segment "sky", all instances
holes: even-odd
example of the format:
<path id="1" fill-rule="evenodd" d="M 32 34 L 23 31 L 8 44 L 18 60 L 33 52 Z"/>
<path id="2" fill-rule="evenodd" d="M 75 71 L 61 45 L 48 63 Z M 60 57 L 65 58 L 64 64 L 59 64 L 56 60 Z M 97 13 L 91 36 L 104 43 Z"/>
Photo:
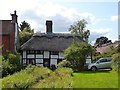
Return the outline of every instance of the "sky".
<path id="1" fill-rule="evenodd" d="M 89 40 L 92 45 L 95 41 L 97 37 L 98 38 L 102 36 L 106 36 L 107 37 L 114 42 L 114 41 L 118 40 L 118 0 L 76 0 L 1 0 L 0 5 L 0 20 L 4 20 L 11 19 L 10 13 L 14 13 L 14 9 L 15 10 L 17 11 L 18 19 L 18 24 L 25 20 L 27 22 L 28 22 L 35 31 L 36 32 L 46 32 L 46 28 L 45 24 L 46 20 L 52 20 L 53 22 L 53 32 L 56 33 L 69 33 L 68 28 L 69 30 L 70 25 L 76 24 L 74 23 L 77 21 L 83 19 L 85 19 L 88 23 L 86 27 L 86 29 L 90 30 L 90 36 Z"/>

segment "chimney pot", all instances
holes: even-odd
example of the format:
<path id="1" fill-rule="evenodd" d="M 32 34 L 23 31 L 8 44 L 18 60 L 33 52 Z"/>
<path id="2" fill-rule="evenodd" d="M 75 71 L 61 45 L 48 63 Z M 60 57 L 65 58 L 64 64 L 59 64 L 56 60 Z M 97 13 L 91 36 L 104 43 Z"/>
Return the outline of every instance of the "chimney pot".
<path id="1" fill-rule="evenodd" d="M 17 23 L 17 17 L 19 16 L 16 15 L 16 11 L 15 9 L 14 14 L 11 14 L 12 18 L 12 22 Z"/>

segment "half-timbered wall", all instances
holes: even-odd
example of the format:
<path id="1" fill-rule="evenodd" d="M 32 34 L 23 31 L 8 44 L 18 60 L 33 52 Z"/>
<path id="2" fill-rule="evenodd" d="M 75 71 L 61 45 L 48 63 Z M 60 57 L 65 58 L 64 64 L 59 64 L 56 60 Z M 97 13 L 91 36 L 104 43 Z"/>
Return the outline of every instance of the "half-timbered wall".
<path id="1" fill-rule="evenodd" d="M 33 64 L 39 66 L 47 66 L 45 64 L 46 62 L 44 61 L 48 61 L 47 64 L 48 62 L 50 67 L 52 64 L 53 64 L 57 66 L 58 63 L 64 59 L 64 55 L 63 52 L 48 51 L 42 51 L 38 50 L 38 51 L 33 50 L 31 51 L 23 51 L 22 55 L 21 59 L 22 57 L 22 62 L 21 60 L 22 64 Z M 86 59 L 86 63 L 91 63 L 91 58 L 89 55 Z"/>
<path id="2" fill-rule="evenodd" d="M 61 61 L 63 61 L 61 60 L 65 58 L 64 57 L 63 52 L 48 51 L 38 51 L 32 50 L 34 51 L 23 51 L 22 55 L 21 59 L 22 57 L 22 62 L 21 60 L 22 64 L 29 64 L 29 62 L 31 62 L 36 65 L 39 66 L 44 66 L 45 62 L 44 63 L 45 59 L 51 60 L 50 61 L 50 63 L 48 64 L 52 65 L 53 64 L 57 66 L 57 64 Z"/>

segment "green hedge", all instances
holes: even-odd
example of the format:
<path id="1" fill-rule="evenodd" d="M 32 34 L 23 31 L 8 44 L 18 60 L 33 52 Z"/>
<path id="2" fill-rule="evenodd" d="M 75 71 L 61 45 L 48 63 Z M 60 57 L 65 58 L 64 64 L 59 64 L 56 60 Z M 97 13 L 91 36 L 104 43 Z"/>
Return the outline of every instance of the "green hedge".
<path id="1" fill-rule="evenodd" d="M 33 88 L 72 88 L 72 76 L 71 75 L 73 71 L 71 70 L 73 69 L 67 68 L 60 68 L 56 69 L 53 73 L 51 73 L 49 77 L 44 79 L 40 81 L 36 84 L 31 87 Z"/>
<path id="2" fill-rule="evenodd" d="M 42 79 L 49 76 L 49 75 L 52 71 L 47 68 L 40 67 L 34 66 L 28 66 L 26 69 L 14 74 L 10 76 L 4 77 L 2 80 L 2 88 L 25 88 L 23 89 L 28 88 L 30 88 L 32 85 L 33 84 L 40 80 L 41 79 Z"/>
<path id="3" fill-rule="evenodd" d="M 57 73 L 63 73 L 67 74 L 72 75 L 73 71 L 71 68 L 59 68 L 54 71 Z"/>

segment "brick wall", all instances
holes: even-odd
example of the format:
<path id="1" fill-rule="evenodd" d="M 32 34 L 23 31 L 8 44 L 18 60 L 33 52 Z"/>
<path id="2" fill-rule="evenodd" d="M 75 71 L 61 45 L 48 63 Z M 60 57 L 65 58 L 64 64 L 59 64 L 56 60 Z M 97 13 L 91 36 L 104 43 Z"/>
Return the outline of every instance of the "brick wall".
<path id="1" fill-rule="evenodd" d="M 2 28 L 0 30 L 0 34 L 1 32 L 0 37 L 0 42 L 2 39 L 2 42 L 0 46 L 2 46 L 2 54 L 5 54 L 6 52 L 6 50 L 13 51 L 14 51 L 14 47 L 15 33 L 15 27 L 14 23 L 11 23 L 11 20 L 2 20 Z"/>

